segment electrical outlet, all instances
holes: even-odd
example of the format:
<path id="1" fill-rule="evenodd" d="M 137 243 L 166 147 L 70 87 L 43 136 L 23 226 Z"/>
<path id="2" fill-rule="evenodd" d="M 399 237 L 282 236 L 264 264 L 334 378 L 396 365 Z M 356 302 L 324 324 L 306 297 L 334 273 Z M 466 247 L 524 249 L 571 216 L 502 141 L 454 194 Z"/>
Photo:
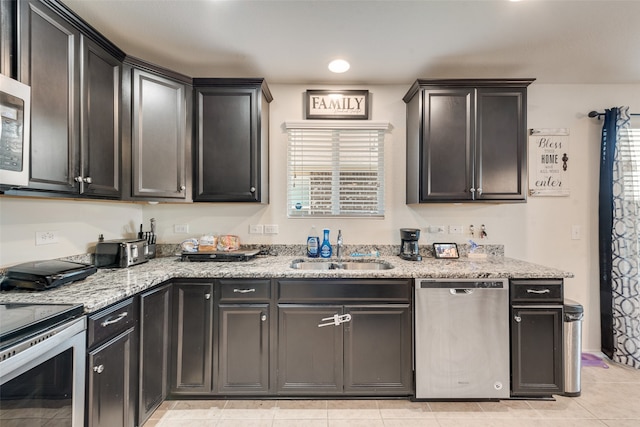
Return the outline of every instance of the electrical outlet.
<path id="1" fill-rule="evenodd" d="M 445 231 L 445 226 L 443 225 L 438 225 L 440 226 L 434 225 L 430 225 L 428 228 L 429 233 L 436 234 L 443 234 Z"/>
<path id="2" fill-rule="evenodd" d="M 452 234 L 462 234 L 463 232 L 463 226 L 461 225 L 450 225 L 449 228 L 449 233 Z"/>
<path id="3" fill-rule="evenodd" d="M 265 224 L 264 227 L 264 233 L 267 234 L 278 234 L 279 232 L 279 225 L 275 224 Z"/>
<path id="4" fill-rule="evenodd" d="M 264 232 L 264 228 L 262 224 L 252 224 L 254 225 L 249 225 L 249 234 L 263 234 Z"/>
<path id="5" fill-rule="evenodd" d="M 35 233 L 35 244 L 38 245 L 56 244 L 59 243 L 59 237 L 57 231 L 42 231 Z"/>
<path id="6" fill-rule="evenodd" d="M 572 240 L 580 240 L 581 238 L 581 229 L 580 225 L 572 225 L 571 232 L 571 236 Z"/>
<path id="7" fill-rule="evenodd" d="M 187 224 L 174 224 L 174 233 L 188 233 L 189 231 L 189 225 Z"/>

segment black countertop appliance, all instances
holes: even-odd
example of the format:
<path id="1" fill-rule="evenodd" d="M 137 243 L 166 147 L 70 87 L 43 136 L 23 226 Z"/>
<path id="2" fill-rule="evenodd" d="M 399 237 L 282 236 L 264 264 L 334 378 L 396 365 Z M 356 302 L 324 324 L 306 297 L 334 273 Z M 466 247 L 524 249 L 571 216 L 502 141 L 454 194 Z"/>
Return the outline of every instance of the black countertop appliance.
<path id="1" fill-rule="evenodd" d="M 401 243 L 401 247 L 399 256 L 403 259 L 413 261 L 420 261 L 423 259 L 419 253 L 419 247 L 418 242 L 420 235 L 420 229 L 405 228 L 400 229 Z"/>

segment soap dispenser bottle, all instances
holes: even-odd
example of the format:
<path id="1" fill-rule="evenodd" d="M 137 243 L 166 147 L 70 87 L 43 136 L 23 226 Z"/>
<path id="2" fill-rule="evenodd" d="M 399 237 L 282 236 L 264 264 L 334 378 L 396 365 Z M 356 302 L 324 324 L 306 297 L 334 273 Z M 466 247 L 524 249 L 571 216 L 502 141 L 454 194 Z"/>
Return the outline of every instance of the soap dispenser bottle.
<path id="1" fill-rule="evenodd" d="M 313 258 L 317 258 L 320 253 L 320 242 L 318 234 L 315 226 L 312 226 L 307 239 L 307 256 Z"/>
<path id="2" fill-rule="evenodd" d="M 325 258 L 330 258 L 332 255 L 332 248 L 329 239 L 329 234 L 330 230 L 328 229 L 324 229 L 323 232 L 323 239 L 322 243 L 320 247 L 320 257 Z"/>

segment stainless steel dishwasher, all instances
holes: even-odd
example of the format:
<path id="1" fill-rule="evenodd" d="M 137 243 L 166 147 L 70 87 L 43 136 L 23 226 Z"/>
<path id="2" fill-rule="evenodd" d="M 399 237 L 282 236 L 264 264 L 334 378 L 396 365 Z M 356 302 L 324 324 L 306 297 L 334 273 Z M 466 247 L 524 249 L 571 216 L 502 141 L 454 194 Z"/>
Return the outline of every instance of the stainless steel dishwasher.
<path id="1" fill-rule="evenodd" d="M 507 279 L 415 279 L 415 369 L 416 399 L 464 399 L 473 400 L 510 398 L 509 319 L 509 288 Z"/>

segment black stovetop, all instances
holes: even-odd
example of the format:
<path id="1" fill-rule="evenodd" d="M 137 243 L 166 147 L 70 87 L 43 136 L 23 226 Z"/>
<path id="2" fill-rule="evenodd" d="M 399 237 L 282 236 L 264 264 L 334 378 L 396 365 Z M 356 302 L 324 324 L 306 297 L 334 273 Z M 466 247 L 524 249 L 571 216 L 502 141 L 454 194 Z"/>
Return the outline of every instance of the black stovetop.
<path id="1" fill-rule="evenodd" d="M 8 304 L 0 304 L 0 349 L 6 348 L 22 340 L 58 325 L 66 321 L 83 315 L 84 308 L 82 304 L 36 304 L 10 303 Z"/>

